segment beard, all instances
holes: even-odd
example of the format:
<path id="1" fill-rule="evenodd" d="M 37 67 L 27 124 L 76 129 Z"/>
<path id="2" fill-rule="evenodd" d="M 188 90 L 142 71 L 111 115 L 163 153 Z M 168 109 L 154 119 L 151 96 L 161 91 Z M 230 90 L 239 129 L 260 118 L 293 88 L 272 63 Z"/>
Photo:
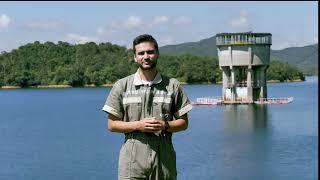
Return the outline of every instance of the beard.
<path id="1" fill-rule="evenodd" d="M 150 70 L 155 68 L 157 64 L 157 61 L 154 61 L 151 65 L 146 67 L 147 66 L 143 66 L 143 64 L 138 63 L 140 69 L 145 70 Z"/>

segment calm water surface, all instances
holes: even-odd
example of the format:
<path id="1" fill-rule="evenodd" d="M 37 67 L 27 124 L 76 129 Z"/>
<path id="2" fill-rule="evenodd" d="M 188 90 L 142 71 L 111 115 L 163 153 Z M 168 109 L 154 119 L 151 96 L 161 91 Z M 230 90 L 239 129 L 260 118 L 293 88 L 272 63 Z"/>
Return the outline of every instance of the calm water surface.
<path id="1" fill-rule="evenodd" d="M 282 180 L 286 179 L 295 180 L 309 180 L 318 179 L 318 77 L 309 77 L 306 82 L 268 84 L 268 97 L 294 96 L 294 100 L 291 104 L 277 105 L 236 105 L 196 107 L 189 114 L 190 121 L 188 130 L 175 134 L 173 140 L 177 155 L 178 180 L 194 179 L 209 180 L 215 179 L 224 180 L 265 180 Z M 71 89 L 32 89 L 0 90 L 0 180 L 111 180 L 117 178 L 117 166 L 119 150 L 123 140 L 123 134 L 106 132 L 106 115 L 101 109 L 110 90 L 106 88 L 73 88 Z M 191 100 L 195 101 L 197 97 L 216 96 L 221 94 L 221 85 L 188 85 L 184 87 Z"/>

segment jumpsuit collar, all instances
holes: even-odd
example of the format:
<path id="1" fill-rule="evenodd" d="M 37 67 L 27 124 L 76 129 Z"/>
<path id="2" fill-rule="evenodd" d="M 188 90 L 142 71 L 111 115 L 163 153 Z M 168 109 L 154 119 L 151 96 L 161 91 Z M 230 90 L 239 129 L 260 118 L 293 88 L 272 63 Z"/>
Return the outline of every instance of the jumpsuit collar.
<path id="1" fill-rule="evenodd" d="M 140 70 L 139 68 L 135 74 L 134 73 L 134 77 L 133 84 L 136 86 L 138 86 L 146 84 L 144 80 L 144 83 L 140 76 L 139 71 Z M 150 87 L 153 84 L 157 84 L 161 82 L 162 80 L 161 74 L 158 71 L 154 79 L 150 82 Z"/>

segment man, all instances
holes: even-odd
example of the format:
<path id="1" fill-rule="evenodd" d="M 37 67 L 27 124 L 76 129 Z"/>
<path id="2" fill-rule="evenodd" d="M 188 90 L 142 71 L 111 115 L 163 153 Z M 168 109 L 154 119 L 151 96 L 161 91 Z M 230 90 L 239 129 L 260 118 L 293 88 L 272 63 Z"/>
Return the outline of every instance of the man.
<path id="1" fill-rule="evenodd" d="M 125 133 L 125 142 L 121 148 L 119 158 L 118 179 L 138 179 L 161 180 L 175 180 L 177 177 L 176 164 L 176 155 L 172 143 L 172 133 L 185 130 L 188 126 L 188 118 L 187 114 L 192 108 L 188 99 L 180 84 L 176 79 L 167 77 L 160 74 L 156 67 L 159 54 L 158 45 L 155 39 L 151 35 L 146 34 L 138 36 L 134 39 L 133 44 L 134 58 L 139 67 L 136 73 L 119 80 L 114 85 L 102 110 L 108 113 L 108 129 L 113 132 Z"/>

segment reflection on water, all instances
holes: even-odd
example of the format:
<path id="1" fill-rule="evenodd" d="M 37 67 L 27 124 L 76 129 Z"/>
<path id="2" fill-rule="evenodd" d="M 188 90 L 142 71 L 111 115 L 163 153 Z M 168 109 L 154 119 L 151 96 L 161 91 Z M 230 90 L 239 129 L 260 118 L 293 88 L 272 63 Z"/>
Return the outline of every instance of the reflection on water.
<path id="1" fill-rule="evenodd" d="M 225 131 L 224 136 L 224 140 L 222 144 L 223 154 L 222 162 L 224 166 L 218 171 L 224 179 L 241 179 L 254 180 L 263 177 L 267 179 L 273 179 L 272 174 L 272 169 L 270 165 L 270 159 L 272 159 L 272 155 L 270 155 L 272 145 L 270 143 L 270 136 L 267 125 L 268 125 L 268 105 L 263 105 L 248 104 L 244 105 L 228 105 L 224 106 L 224 127 Z M 254 171 L 248 171 L 248 169 L 254 169 Z"/>
<path id="2" fill-rule="evenodd" d="M 239 105 L 225 105 L 224 112 L 224 118 L 225 128 L 230 129 L 249 130 L 253 130 L 257 128 L 266 128 L 267 126 L 268 114 L 268 106 L 266 105 L 261 105 L 249 104 L 241 105 L 243 104 Z"/>

